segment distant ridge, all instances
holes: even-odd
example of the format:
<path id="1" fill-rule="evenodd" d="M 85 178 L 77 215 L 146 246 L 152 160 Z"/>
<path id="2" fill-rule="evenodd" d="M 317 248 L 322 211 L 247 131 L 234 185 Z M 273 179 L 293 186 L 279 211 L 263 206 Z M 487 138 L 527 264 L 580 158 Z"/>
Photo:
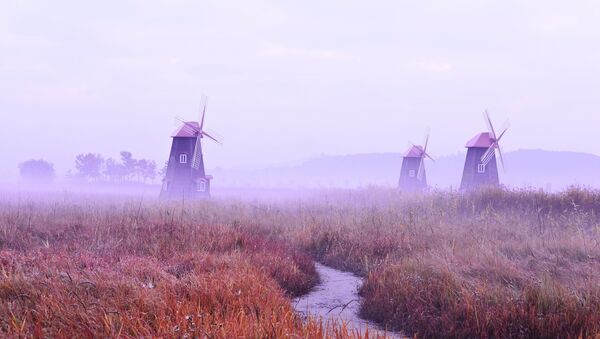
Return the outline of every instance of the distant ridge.
<path id="1" fill-rule="evenodd" d="M 275 188 L 327 188 L 332 187 L 349 188 L 364 187 L 372 185 L 396 187 L 402 159 L 401 153 L 368 153 L 370 154 L 326 155 L 307 160 L 297 165 L 275 167 L 258 170 L 233 170 L 215 169 L 208 171 L 215 176 L 214 185 L 224 187 Z M 600 156 L 584 153 L 560 151 L 530 150 L 519 150 L 505 154 L 506 173 L 500 173 L 501 181 L 509 187 L 535 187 L 550 190 L 559 190 L 574 185 L 600 188 Z M 425 162 L 430 186 L 441 188 L 459 187 L 465 154 L 457 154 L 439 158 L 434 162 Z"/>

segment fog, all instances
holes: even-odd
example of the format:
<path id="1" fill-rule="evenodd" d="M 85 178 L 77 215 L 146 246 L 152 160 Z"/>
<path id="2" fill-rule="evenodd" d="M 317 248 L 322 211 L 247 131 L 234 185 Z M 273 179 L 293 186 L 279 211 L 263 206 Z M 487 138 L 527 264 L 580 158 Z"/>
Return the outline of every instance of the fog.
<path id="1" fill-rule="evenodd" d="M 223 146 L 204 140 L 205 165 L 215 174 L 214 187 L 253 186 L 256 180 L 235 179 L 272 168 L 295 167 L 322 156 L 396 153 L 396 161 L 384 163 L 387 178 L 367 173 L 357 180 L 329 186 L 358 187 L 373 184 L 395 186 L 402 153 L 410 141 L 421 142 L 425 128 L 431 128 L 430 153 L 437 159 L 463 154 L 465 141 L 486 129 L 481 113 L 487 108 L 497 126 L 510 119 L 511 127 L 502 144 L 507 153 L 525 149 L 578 152 L 600 154 L 596 128 L 600 123 L 600 8 L 595 1 L 564 2 L 558 1 L 421 1 L 417 2 L 391 1 L 331 1 L 105 1 L 101 3 L 74 1 L 4 1 L 0 3 L 0 182 L 10 186 L 19 180 L 18 164 L 29 159 L 43 159 L 53 163 L 58 182 L 73 168 L 76 154 L 91 152 L 118 159 L 120 150 L 163 165 L 171 145 L 170 133 L 178 126 L 175 117 L 198 119 L 201 94 L 208 95 L 206 125 L 223 137 Z M 515 185 L 527 185 L 528 178 L 512 180 L 510 176 L 537 175 L 520 169 L 525 160 L 515 157 L 512 164 L 508 161 L 506 178 Z M 321 187 L 328 181 L 303 182 L 285 179 L 258 185 L 268 187 Z M 434 184 L 446 187 L 459 184 L 455 174 L 443 171 Z M 556 179 L 560 188 L 568 183 L 596 184 L 570 174 Z M 552 184 L 553 176 L 535 185 Z"/>

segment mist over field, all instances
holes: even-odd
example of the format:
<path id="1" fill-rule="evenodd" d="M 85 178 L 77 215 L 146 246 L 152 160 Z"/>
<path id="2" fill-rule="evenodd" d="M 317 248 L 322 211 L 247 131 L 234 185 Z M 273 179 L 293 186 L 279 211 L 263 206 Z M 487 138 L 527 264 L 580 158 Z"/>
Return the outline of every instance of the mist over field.
<path id="1" fill-rule="evenodd" d="M 214 169 L 210 171 L 219 178 L 220 183 L 214 186 L 257 188 L 362 188 L 370 186 L 397 187 L 399 172 L 402 162 L 402 153 L 374 153 L 339 156 L 320 156 L 294 165 L 248 170 Z M 505 154 L 507 166 L 506 171 L 500 173 L 503 184 L 510 188 L 539 188 L 549 191 L 560 191 L 572 186 L 600 188 L 600 157 L 592 154 L 569 152 L 556 152 L 537 150 L 520 150 Z M 440 157 L 433 162 L 428 160 L 425 164 L 429 183 L 432 188 L 445 190 L 459 187 L 465 159 L 464 152 L 453 155 Z"/>
<path id="2" fill-rule="evenodd" d="M 206 171 L 216 177 L 212 191 L 217 195 L 231 196 L 236 194 L 259 197 L 274 196 L 278 194 L 288 195 L 295 190 L 297 195 L 303 190 L 312 191 L 322 189 L 352 189 L 376 186 L 391 188 L 397 187 L 402 158 L 401 153 L 372 153 L 334 156 L 322 155 L 292 164 L 269 167 L 223 169 L 225 168 L 210 168 Z M 596 189 L 600 188 L 600 157 L 592 154 L 572 152 L 557 152 L 537 150 L 519 150 L 505 154 L 507 169 L 499 172 L 502 184 L 508 188 L 541 189 L 550 192 L 563 190 L 573 186 Z M 157 175 L 154 179 L 146 182 L 110 183 L 99 182 L 91 184 L 63 177 L 48 185 L 31 184 L 19 179 L 11 181 L 5 180 L 1 185 L 12 190 L 36 188 L 53 191 L 67 190 L 88 192 L 134 194 L 142 194 L 149 197 L 158 196 L 161 176 Z M 465 157 L 464 152 L 425 162 L 429 185 L 435 190 L 455 190 L 459 188 Z"/>
<path id="3" fill-rule="evenodd" d="M 223 177 L 215 176 L 214 186 L 239 183 L 262 186 L 319 185 L 330 182 L 330 173 L 315 170 L 316 179 L 284 178 L 270 181 L 268 171 L 255 180 L 245 179 L 247 170 L 287 167 L 324 155 L 338 156 L 405 152 L 409 141 L 421 143 L 425 129 L 431 127 L 430 153 L 441 160 L 464 151 L 466 140 L 487 129 L 480 115 L 487 108 L 498 126 L 508 119 L 512 125 L 501 145 L 507 153 L 525 149 L 600 154 L 595 129 L 600 123 L 598 90 L 600 86 L 600 10 L 593 0 L 569 4 L 557 1 L 508 1 L 493 3 L 466 0 L 455 2 L 427 1 L 411 4 L 387 0 L 373 5 L 358 1 L 296 3 L 261 1 L 184 1 L 144 3 L 135 1 L 91 3 L 67 0 L 44 3 L 29 1 L 0 3 L 0 139 L 0 182 L 19 181 L 18 164 L 30 159 L 45 159 L 54 165 L 57 181 L 73 170 L 76 154 L 93 153 L 117 159 L 121 150 L 156 162 L 158 170 L 169 156 L 170 134 L 179 124 L 175 117 L 197 121 L 202 93 L 208 96 L 206 127 L 223 137 L 223 145 L 204 142 L 206 166 Z M 596 185 L 587 175 L 572 177 L 571 170 L 546 176 L 537 171 L 523 169 L 527 166 L 552 167 L 526 159 L 507 159 L 507 183 L 562 187 L 568 183 Z M 365 173 L 355 178 L 353 165 L 344 166 L 335 185 L 393 184 L 400 165 L 397 159 L 373 168 L 387 174 Z M 434 185 L 445 187 L 456 184 L 462 163 L 450 166 L 427 164 L 435 173 Z M 527 178 L 534 172 L 543 178 Z"/>

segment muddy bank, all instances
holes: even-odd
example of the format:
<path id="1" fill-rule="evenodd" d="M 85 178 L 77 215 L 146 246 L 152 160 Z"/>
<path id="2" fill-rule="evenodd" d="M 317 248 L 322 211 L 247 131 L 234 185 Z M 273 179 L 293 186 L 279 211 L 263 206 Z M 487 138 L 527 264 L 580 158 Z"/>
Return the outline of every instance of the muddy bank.
<path id="1" fill-rule="evenodd" d="M 316 263 L 315 265 L 321 279 L 321 283 L 309 294 L 293 300 L 293 305 L 296 311 L 304 316 L 309 314 L 322 317 L 324 320 L 329 319 L 341 320 L 345 321 L 350 329 L 358 329 L 362 334 L 368 328 L 370 333 L 377 331 L 379 334 L 394 338 L 399 338 L 403 337 L 400 333 L 394 332 L 387 332 L 376 324 L 366 320 L 362 319 L 358 316 L 361 299 L 357 292 L 359 287 L 362 282 L 361 278 L 356 276 L 351 273 L 341 271 Z"/>

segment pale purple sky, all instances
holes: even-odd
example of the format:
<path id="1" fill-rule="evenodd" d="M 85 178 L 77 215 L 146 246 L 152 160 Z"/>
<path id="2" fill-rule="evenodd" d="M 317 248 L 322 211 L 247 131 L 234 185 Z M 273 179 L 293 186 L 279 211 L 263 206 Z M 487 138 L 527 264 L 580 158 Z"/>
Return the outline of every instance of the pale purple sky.
<path id="1" fill-rule="evenodd" d="M 92 151 L 115 157 L 121 149 L 161 162 L 167 159 L 175 117 L 197 118 L 201 93 L 209 96 L 206 125 L 224 137 L 224 146 L 205 143 L 207 167 L 263 166 L 298 161 L 315 155 L 405 151 L 409 139 L 419 143 L 427 126 L 431 128 L 430 152 L 437 157 L 462 151 L 467 140 L 485 128 L 481 112 L 487 107 L 498 126 L 508 118 L 512 126 L 504 141 L 504 149 L 536 148 L 579 151 L 600 154 L 597 129 L 600 125 L 600 4 L 595 1 L 346 1 L 216 1 L 0 1 L 0 112 L 1 176 L 15 175 L 19 161 L 40 157 L 54 162 L 60 174 L 72 167 L 75 154 Z"/>

